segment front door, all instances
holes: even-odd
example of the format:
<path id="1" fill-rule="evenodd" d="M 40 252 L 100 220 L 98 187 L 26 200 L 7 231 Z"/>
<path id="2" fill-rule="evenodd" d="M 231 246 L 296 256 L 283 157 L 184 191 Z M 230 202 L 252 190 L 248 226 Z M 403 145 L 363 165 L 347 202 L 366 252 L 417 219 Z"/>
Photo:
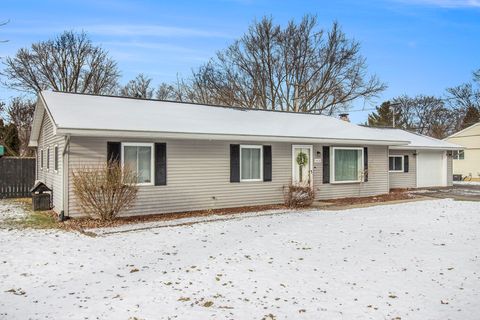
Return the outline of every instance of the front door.
<path id="1" fill-rule="evenodd" d="M 292 145 L 292 183 L 295 185 L 312 185 L 313 181 L 312 158 L 312 149 L 313 149 L 311 145 Z"/>

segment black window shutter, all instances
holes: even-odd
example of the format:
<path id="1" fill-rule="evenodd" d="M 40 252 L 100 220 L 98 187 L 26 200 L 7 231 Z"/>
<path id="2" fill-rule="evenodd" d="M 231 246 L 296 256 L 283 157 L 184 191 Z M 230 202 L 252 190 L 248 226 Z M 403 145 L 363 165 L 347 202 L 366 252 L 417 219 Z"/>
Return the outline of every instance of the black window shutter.
<path id="1" fill-rule="evenodd" d="M 166 185 L 167 183 L 167 156 L 166 143 L 155 143 L 155 166 L 154 164 L 155 172 L 155 185 L 157 186 L 162 185 Z"/>
<path id="2" fill-rule="evenodd" d="M 405 173 L 409 172 L 409 157 L 408 155 L 404 155 L 404 172 L 407 172 Z"/>
<path id="3" fill-rule="evenodd" d="M 366 147 L 364 147 L 364 182 L 368 182 L 368 148 Z"/>
<path id="4" fill-rule="evenodd" d="M 272 181 L 272 149 L 271 145 L 264 145 L 263 148 L 263 181 Z"/>
<path id="5" fill-rule="evenodd" d="M 240 145 L 238 144 L 231 144 L 230 147 L 230 182 L 240 182 Z"/>
<path id="6" fill-rule="evenodd" d="M 119 142 L 107 142 L 107 161 L 110 162 L 120 162 L 121 158 L 121 143 Z"/>
<path id="7" fill-rule="evenodd" d="M 323 183 L 326 184 L 330 183 L 330 147 L 326 146 L 323 146 L 323 170 L 322 168 L 323 174 Z"/>

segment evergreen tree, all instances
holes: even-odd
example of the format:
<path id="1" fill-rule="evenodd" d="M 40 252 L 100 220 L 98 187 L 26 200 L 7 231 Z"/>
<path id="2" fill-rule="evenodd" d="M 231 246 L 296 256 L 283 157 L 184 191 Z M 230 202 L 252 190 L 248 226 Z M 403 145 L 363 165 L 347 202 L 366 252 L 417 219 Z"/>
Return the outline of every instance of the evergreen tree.
<path id="1" fill-rule="evenodd" d="M 393 127 L 393 112 L 395 112 L 395 127 L 398 128 L 406 129 L 406 125 L 404 116 L 400 108 L 396 107 L 396 108 L 392 106 L 392 102 L 388 101 L 382 103 L 378 108 L 377 106 L 375 111 L 368 115 L 368 119 L 367 124 L 368 126 L 377 127 Z"/>
<path id="2" fill-rule="evenodd" d="M 5 125 L 2 119 L 0 119 L 0 142 L 5 148 L 5 156 L 18 156 L 20 149 L 20 141 L 17 130 L 16 126 L 12 123 Z"/>

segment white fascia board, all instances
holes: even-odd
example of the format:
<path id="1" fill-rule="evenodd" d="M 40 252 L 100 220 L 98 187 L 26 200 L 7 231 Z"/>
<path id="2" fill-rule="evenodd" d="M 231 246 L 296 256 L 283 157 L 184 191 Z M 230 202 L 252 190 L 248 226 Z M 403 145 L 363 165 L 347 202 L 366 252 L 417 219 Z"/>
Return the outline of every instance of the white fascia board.
<path id="1" fill-rule="evenodd" d="M 465 132 L 470 130 L 480 125 L 480 122 L 477 123 L 472 125 L 453 134 L 443 139 L 444 140 L 446 140 L 450 138 L 454 138 L 459 136 Z"/>
<path id="2" fill-rule="evenodd" d="M 40 93 L 39 95 L 41 99 L 46 113 L 47 113 L 52 124 L 52 132 L 55 137 L 57 134 L 57 125 L 55 122 L 53 117 L 45 100 L 41 92 Z"/>
<path id="3" fill-rule="evenodd" d="M 142 138 L 149 139 L 153 138 L 168 139 L 168 138 L 175 139 L 212 140 L 248 141 L 261 141 L 284 142 L 319 143 L 350 145 L 373 145 L 396 146 L 407 145 L 410 141 L 375 140 L 349 139 L 314 138 L 308 137 L 283 137 L 269 136 L 247 135 L 214 134 L 198 133 L 164 132 L 138 131 L 111 130 L 97 129 L 83 129 L 61 128 L 57 128 L 56 134 L 60 135 L 64 135 L 92 137 L 114 137 L 137 138 Z"/>
<path id="4" fill-rule="evenodd" d="M 47 114 L 52 124 L 52 132 L 54 136 L 57 134 L 57 126 L 43 97 L 39 92 L 36 105 L 34 112 L 32 128 L 29 140 L 28 147 L 37 147 L 38 143 L 39 135 L 41 131 L 41 127 L 43 124 L 43 118 L 45 114 Z"/>
<path id="5" fill-rule="evenodd" d="M 430 150 L 435 151 L 435 150 L 439 151 L 450 150 L 461 150 L 465 149 L 465 148 L 461 146 L 455 147 L 432 147 L 412 146 L 393 146 L 389 148 L 395 150 Z"/>
<path id="6" fill-rule="evenodd" d="M 30 134 L 28 146 L 30 147 L 34 147 L 38 146 L 38 140 L 41 129 L 42 121 L 43 117 L 45 113 L 45 108 L 39 97 L 38 97 L 34 112 L 32 123 L 31 133 Z"/>

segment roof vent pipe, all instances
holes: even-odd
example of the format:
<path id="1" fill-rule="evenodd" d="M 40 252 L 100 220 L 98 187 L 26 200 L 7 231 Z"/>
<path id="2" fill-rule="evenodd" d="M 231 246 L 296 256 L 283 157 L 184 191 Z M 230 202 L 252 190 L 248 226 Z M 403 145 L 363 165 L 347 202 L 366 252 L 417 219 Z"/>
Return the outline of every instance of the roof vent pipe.
<path id="1" fill-rule="evenodd" d="M 347 121 L 345 122 L 350 122 L 349 115 L 348 113 L 341 113 L 343 114 L 339 114 L 339 115 L 340 120 Z"/>

